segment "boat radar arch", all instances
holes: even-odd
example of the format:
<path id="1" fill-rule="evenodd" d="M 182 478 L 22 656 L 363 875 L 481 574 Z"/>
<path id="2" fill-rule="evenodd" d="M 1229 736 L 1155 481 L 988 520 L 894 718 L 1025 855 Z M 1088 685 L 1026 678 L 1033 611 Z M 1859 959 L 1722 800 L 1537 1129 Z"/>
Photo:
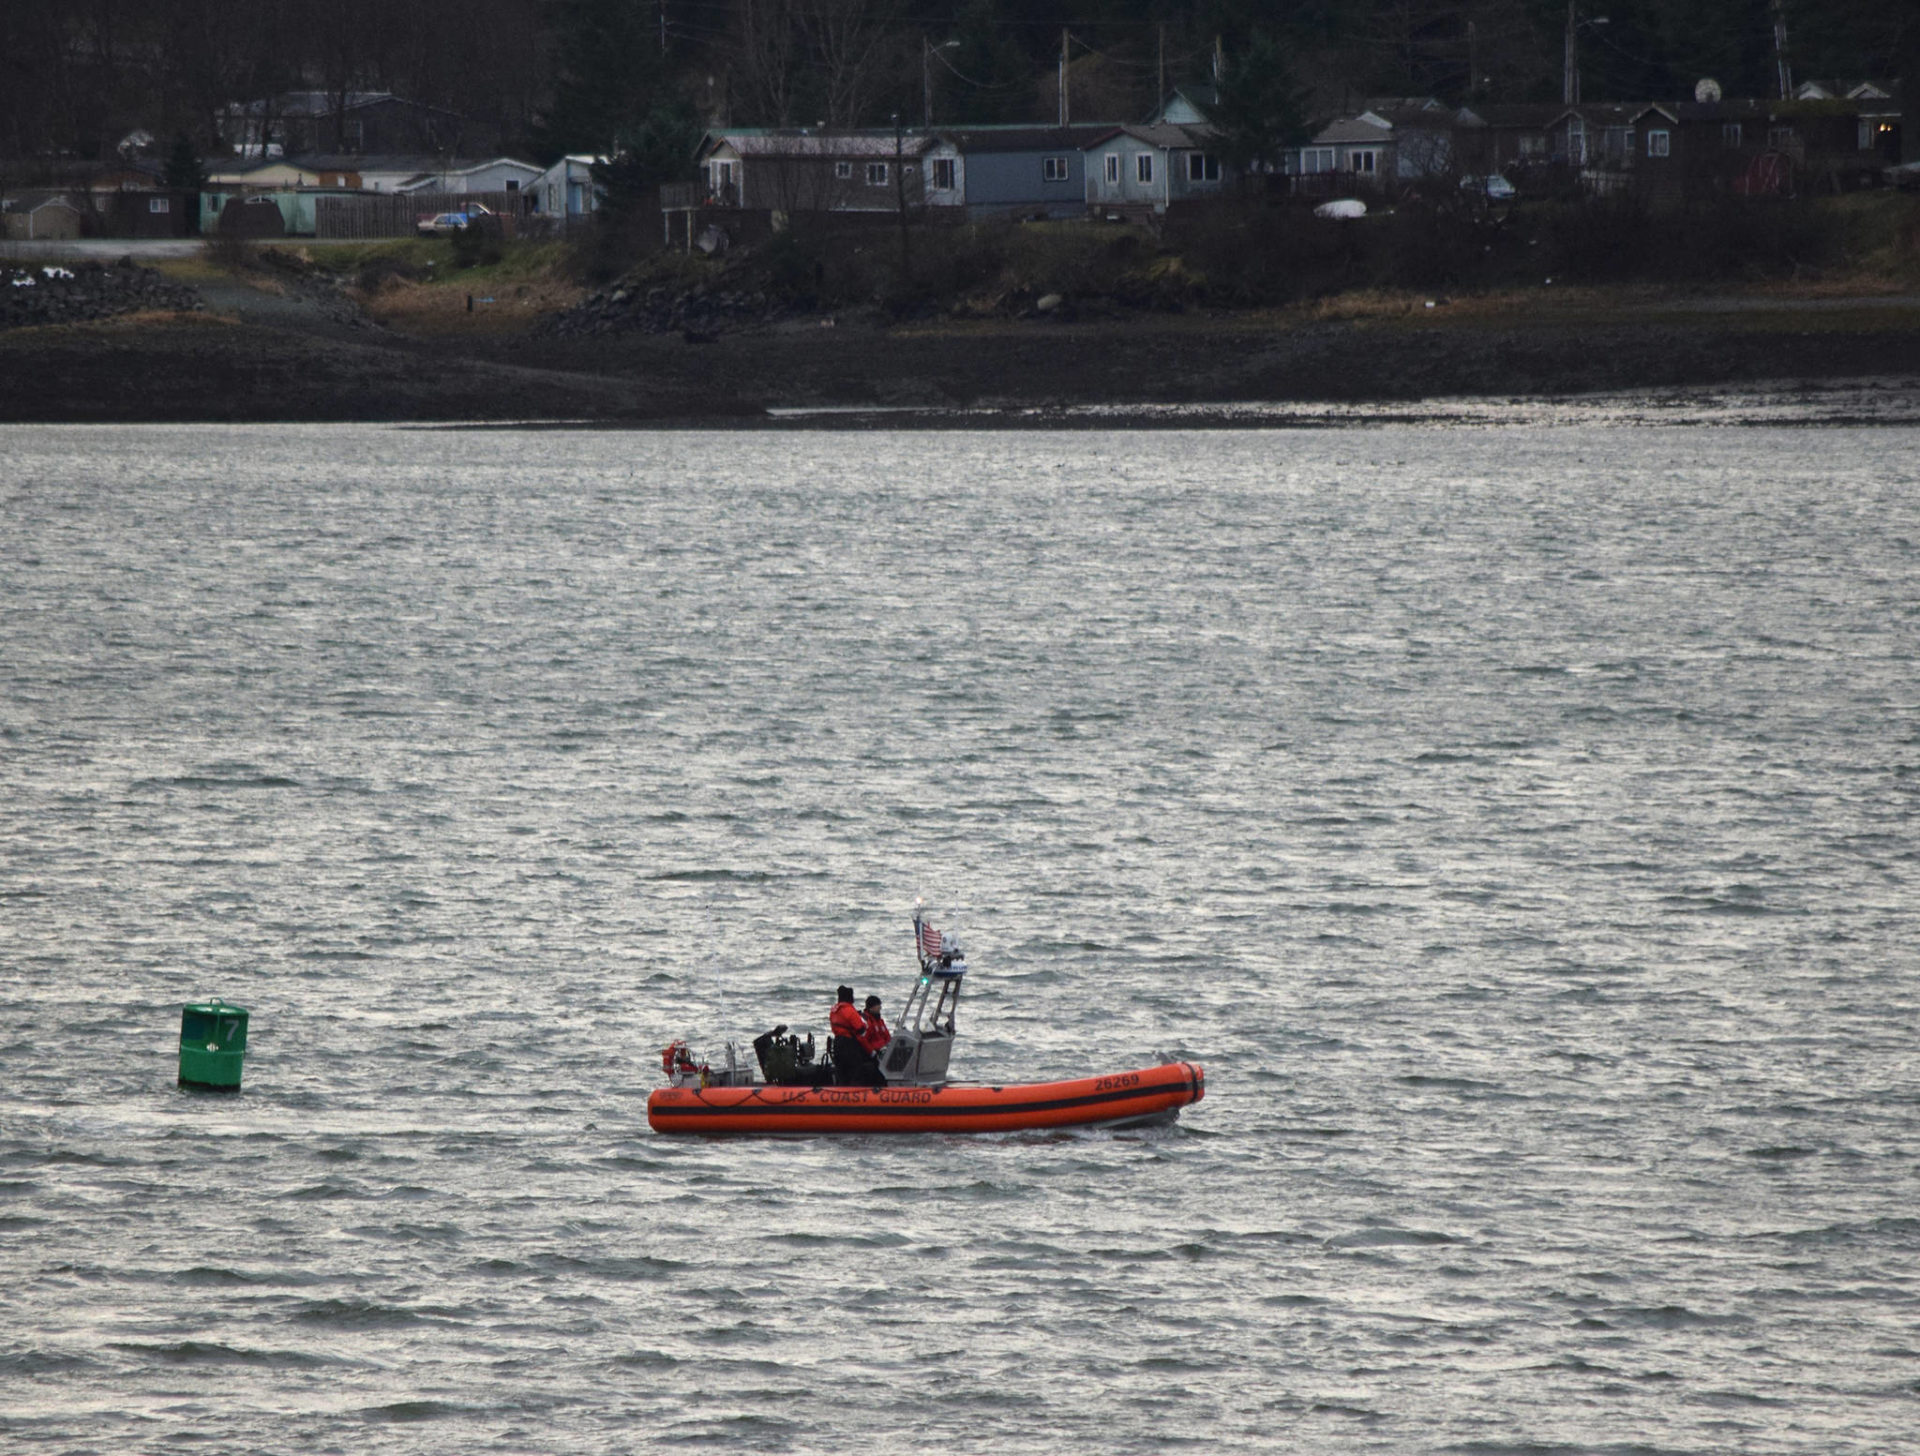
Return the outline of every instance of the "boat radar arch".
<path id="1" fill-rule="evenodd" d="M 938 931 L 917 910 L 913 925 L 920 974 L 897 1021 L 893 1037 L 882 1055 L 882 1071 L 891 1085 L 941 1085 L 947 1078 L 956 1032 L 957 1007 L 967 967 L 964 952 L 955 933 Z"/>

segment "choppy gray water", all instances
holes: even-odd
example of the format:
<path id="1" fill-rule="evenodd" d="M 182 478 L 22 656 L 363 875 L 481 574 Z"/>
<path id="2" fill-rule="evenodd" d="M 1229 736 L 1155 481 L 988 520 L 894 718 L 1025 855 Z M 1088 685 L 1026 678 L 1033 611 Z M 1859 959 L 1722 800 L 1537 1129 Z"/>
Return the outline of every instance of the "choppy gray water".
<path id="1" fill-rule="evenodd" d="M 660 1449 L 990 1451 L 1893 1451 L 1920 1425 L 1920 1151 L 1914 817 L 1920 777 L 1920 431 L 1573 427 L 1200 434 L 462 434 L 355 428 L 0 430 L 0 1443 L 15 1451 L 612 1452 Z M 903 995 L 916 894 L 964 932 L 976 969 L 957 1070 L 984 1078 L 1086 1074 L 1181 1054 L 1209 1066 L 1210 1097 L 1171 1130 L 989 1139 L 679 1142 L 650 1135 L 642 1108 L 668 1038 L 821 1020 L 835 982 Z M 213 1099 L 173 1088 L 179 1003 L 210 991 L 255 1011 L 245 1094 Z"/>

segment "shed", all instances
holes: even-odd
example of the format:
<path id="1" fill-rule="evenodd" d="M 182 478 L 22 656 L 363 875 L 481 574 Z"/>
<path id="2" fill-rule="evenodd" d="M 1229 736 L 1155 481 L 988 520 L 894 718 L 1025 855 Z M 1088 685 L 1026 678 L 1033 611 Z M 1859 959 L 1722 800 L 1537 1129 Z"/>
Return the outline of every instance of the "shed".
<path id="1" fill-rule="evenodd" d="M 64 194 L 43 194 L 26 194 L 10 199 L 0 214 L 6 238 L 19 240 L 76 239 L 82 235 L 85 214 L 77 204 Z"/>
<path id="2" fill-rule="evenodd" d="M 284 237 L 290 231 L 282 209 L 274 197 L 263 194 L 224 196 L 214 193 L 203 194 L 203 205 L 212 204 L 212 230 L 226 237 L 255 238 Z"/>

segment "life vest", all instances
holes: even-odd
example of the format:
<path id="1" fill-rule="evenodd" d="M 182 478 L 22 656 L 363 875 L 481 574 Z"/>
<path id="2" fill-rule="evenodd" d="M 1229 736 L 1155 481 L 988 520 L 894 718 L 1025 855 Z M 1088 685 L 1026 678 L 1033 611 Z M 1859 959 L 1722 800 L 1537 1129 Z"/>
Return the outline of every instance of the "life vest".
<path id="1" fill-rule="evenodd" d="M 859 1038 L 861 1046 L 870 1053 L 876 1055 L 889 1044 L 892 1038 L 889 1028 L 882 1017 L 876 1014 L 863 1014 L 863 1019 L 866 1023 L 866 1028 Z"/>
<path id="2" fill-rule="evenodd" d="M 867 1033 L 867 1020 L 861 1011 L 851 1002 L 837 1002 L 830 1016 L 830 1030 L 834 1035 L 849 1037 L 857 1042 L 862 1041 Z"/>

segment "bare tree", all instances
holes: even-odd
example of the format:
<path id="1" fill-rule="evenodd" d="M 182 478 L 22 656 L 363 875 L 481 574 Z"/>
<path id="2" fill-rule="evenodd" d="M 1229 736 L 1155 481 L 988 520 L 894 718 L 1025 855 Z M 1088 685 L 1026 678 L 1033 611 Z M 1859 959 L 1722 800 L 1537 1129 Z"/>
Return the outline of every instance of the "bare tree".
<path id="1" fill-rule="evenodd" d="M 765 125 L 792 126 L 804 70 L 793 0 L 736 0 L 732 45 L 734 84 L 748 115 Z"/>
<path id="2" fill-rule="evenodd" d="M 890 0 L 801 0 L 797 10 L 824 94 L 822 99 L 827 123 L 837 127 L 851 127 L 871 120 L 875 100 L 908 68 L 896 7 Z"/>

